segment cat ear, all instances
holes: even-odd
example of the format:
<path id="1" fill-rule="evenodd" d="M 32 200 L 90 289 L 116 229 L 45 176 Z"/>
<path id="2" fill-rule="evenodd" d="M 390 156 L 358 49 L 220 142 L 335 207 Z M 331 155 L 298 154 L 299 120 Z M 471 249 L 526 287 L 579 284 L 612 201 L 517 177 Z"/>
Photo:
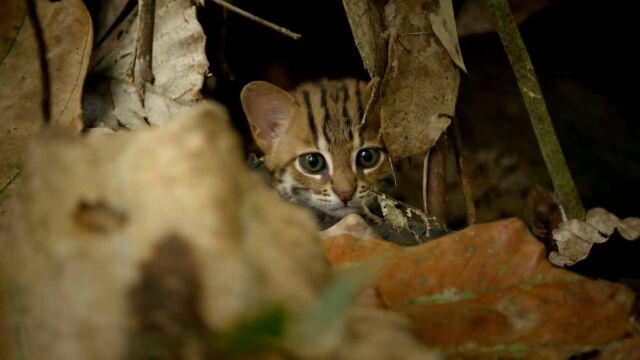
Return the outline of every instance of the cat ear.
<path id="1" fill-rule="evenodd" d="M 295 98 L 290 94 L 276 86 L 264 81 L 255 81 L 246 85 L 242 90 L 240 95 L 243 109 L 248 119 L 254 139 L 259 147 L 266 153 L 271 151 L 276 141 L 281 134 L 290 119 L 292 111 L 296 104 Z"/>

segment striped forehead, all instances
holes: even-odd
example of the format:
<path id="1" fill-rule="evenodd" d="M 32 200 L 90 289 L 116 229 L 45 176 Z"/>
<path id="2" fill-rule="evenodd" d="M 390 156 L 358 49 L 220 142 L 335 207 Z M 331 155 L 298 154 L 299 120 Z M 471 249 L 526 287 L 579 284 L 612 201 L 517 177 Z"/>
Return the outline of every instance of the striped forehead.
<path id="1" fill-rule="evenodd" d="M 334 81 L 325 80 L 314 84 L 303 84 L 295 91 L 294 95 L 302 108 L 315 142 L 316 146 L 325 145 L 331 149 L 356 146 L 360 146 L 361 138 L 359 123 L 364 111 L 364 98 L 360 83 L 354 80 Z"/>

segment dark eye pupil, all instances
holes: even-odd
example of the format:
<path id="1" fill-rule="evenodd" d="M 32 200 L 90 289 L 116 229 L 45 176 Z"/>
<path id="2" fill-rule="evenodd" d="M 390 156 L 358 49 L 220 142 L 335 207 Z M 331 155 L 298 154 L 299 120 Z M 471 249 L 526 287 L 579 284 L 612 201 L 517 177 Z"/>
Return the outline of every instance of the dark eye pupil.
<path id="1" fill-rule="evenodd" d="M 361 161 L 366 164 L 370 163 L 373 159 L 373 155 L 371 151 L 370 150 L 366 150 L 361 152 Z"/>
<path id="2" fill-rule="evenodd" d="M 320 162 L 318 155 L 310 154 L 308 155 L 306 160 L 309 165 L 311 168 L 315 168 L 319 166 Z"/>
<path id="3" fill-rule="evenodd" d="M 374 167 L 378 162 L 380 158 L 380 154 L 379 150 L 373 149 L 365 149 L 358 152 L 357 161 L 357 165 L 361 167 L 368 168 Z"/>

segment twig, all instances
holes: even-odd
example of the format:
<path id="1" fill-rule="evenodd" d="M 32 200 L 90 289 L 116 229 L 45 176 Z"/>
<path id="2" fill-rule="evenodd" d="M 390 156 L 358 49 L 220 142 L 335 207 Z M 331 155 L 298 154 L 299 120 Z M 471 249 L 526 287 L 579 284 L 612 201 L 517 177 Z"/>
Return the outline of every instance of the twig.
<path id="1" fill-rule="evenodd" d="M 378 96 L 379 87 L 381 82 L 381 77 L 376 76 L 371 80 L 372 84 L 372 90 L 368 101 L 365 108 L 361 121 L 359 125 L 360 127 L 365 125 L 367 119 L 371 111 L 373 104 L 376 100 Z"/>
<path id="2" fill-rule="evenodd" d="M 427 198 L 428 199 L 427 193 L 428 179 L 428 166 L 430 151 L 432 149 L 428 149 L 425 154 L 423 161 L 422 187 L 423 206 L 423 210 L 425 214 L 429 214 Z"/>
<path id="3" fill-rule="evenodd" d="M 493 24 L 497 30 L 514 72 L 541 151 L 550 176 L 560 200 L 566 211 L 569 218 L 583 220 L 585 216 L 585 212 L 555 132 L 538 82 L 529 56 L 509 7 L 507 0 L 486 0 L 491 11 Z"/>
<path id="4" fill-rule="evenodd" d="M 42 29 L 40 22 L 37 16 L 34 0 L 28 0 L 27 3 L 28 16 L 33 27 L 38 47 L 39 68 L 42 74 L 42 84 L 43 90 L 41 101 L 41 108 L 43 117 L 43 121 L 46 125 L 51 123 L 50 92 L 51 92 L 47 58 L 46 57 L 47 52 Z"/>
<path id="5" fill-rule="evenodd" d="M 2 199 L 2 196 L 4 193 L 9 187 L 18 177 L 21 173 L 21 171 L 22 170 L 18 169 L 16 171 L 9 179 L 0 189 L 0 199 Z"/>
<path id="6" fill-rule="evenodd" d="M 285 28 L 268 21 L 250 13 L 235 6 L 223 0 L 212 0 L 217 4 L 225 8 L 249 19 L 261 24 L 274 30 L 286 36 L 293 38 L 295 40 L 297 40 L 302 36 L 299 34 L 291 31 Z"/>
<path id="7" fill-rule="evenodd" d="M 444 140 L 444 135 L 442 135 L 431 150 L 427 175 L 428 177 L 428 199 L 427 197 L 429 211 L 429 215 L 433 216 L 441 223 L 442 227 L 446 229 L 446 187 L 445 170 L 446 148 Z"/>
<path id="8" fill-rule="evenodd" d="M 135 61 L 135 66 L 134 83 L 136 87 L 140 101 L 144 105 L 146 83 L 154 84 L 154 77 L 152 69 L 153 42 L 155 15 L 155 0 L 139 0 L 138 15 L 139 24 L 137 38 L 137 47 Z"/>
<path id="9" fill-rule="evenodd" d="M 451 116 L 451 125 L 454 148 L 457 166 L 467 211 L 467 225 L 473 225 L 476 221 L 476 212 L 470 179 L 466 163 L 466 153 L 463 146 L 460 130 L 457 118 Z"/>

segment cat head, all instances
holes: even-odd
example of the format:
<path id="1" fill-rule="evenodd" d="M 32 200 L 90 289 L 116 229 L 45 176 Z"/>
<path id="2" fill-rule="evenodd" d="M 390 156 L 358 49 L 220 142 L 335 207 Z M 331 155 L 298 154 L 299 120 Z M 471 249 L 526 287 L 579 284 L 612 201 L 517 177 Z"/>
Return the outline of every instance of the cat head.
<path id="1" fill-rule="evenodd" d="M 391 170 L 387 152 L 379 135 L 379 124 L 372 120 L 360 125 L 364 110 L 372 91 L 365 82 L 350 79 L 340 80 L 325 80 L 303 84 L 290 93 L 266 82 L 256 81 L 245 86 L 241 93 L 241 101 L 255 141 L 265 154 L 265 163 L 273 175 L 275 187 L 283 198 L 314 208 L 332 216 L 341 217 L 351 213 L 362 212 L 362 203 L 366 193 L 380 181 L 389 177 Z"/>

